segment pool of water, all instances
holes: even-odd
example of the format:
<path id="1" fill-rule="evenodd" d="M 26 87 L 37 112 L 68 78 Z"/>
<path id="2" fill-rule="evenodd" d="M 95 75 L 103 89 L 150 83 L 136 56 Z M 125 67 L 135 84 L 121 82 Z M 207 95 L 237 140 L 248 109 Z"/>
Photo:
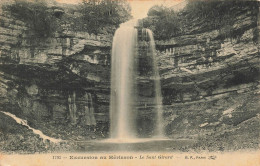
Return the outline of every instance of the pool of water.
<path id="1" fill-rule="evenodd" d="M 92 152 L 107 152 L 112 151 L 110 152 L 125 151 L 134 151 L 147 152 L 162 151 L 169 152 L 173 151 L 177 151 L 183 148 L 184 147 L 186 147 L 195 143 L 195 140 L 189 139 L 166 139 L 168 138 L 162 139 L 154 139 L 148 138 L 150 139 L 131 139 L 127 140 L 107 139 L 103 140 L 85 141 L 80 141 L 76 142 L 78 149 L 78 151 L 85 152 L 91 151 Z"/>

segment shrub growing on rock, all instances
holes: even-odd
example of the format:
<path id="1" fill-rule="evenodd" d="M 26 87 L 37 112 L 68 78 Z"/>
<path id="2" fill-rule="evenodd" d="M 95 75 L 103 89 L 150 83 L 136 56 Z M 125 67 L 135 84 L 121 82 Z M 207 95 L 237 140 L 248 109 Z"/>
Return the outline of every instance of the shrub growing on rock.
<path id="1" fill-rule="evenodd" d="M 55 17 L 45 1 L 41 1 L 35 0 L 31 1 L 23 0 L 18 0 L 11 4 L 7 5 L 4 6 L 5 10 L 10 11 L 11 15 L 20 20 L 24 21 L 32 32 L 36 37 L 48 37 L 52 35 L 57 27 L 57 22 Z"/>
<path id="2" fill-rule="evenodd" d="M 161 6 L 155 5 L 157 6 L 153 6 L 148 12 L 148 17 L 143 19 L 143 26 L 150 29 L 154 32 L 156 40 L 157 39 L 167 39 L 172 37 L 179 33 L 181 29 L 180 20 L 179 22 L 178 17 L 177 15 L 172 8 L 168 8 L 163 6 Z"/>
<path id="3" fill-rule="evenodd" d="M 106 31 L 109 33 L 113 33 L 118 26 L 122 23 L 130 19 L 131 18 L 130 11 L 131 10 L 129 4 L 124 0 L 120 1 L 108 0 L 98 0 L 100 1 L 92 0 L 87 0 L 89 1 L 84 0 L 82 4 L 80 6 L 80 12 L 82 15 L 82 19 L 83 23 L 86 23 L 86 26 L 85 31 L 96 34 L 99 33 L 103 33 L 101 32 Z"/>

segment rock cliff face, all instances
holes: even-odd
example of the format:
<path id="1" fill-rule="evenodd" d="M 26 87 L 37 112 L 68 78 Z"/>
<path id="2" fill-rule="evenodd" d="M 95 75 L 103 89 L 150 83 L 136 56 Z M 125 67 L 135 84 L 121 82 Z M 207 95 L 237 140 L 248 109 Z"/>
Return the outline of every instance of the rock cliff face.
<path id="1" fill-rule="evenodd" d="M 59 137 L 64 139 L 73 138 L 82 139 L 88 126 L 97 124 L 97 130 L 103 138 L 107 136 L 109 117 L 110 74 L 110 65 L 112 38 L 112 34 L 103 35 L 95 35 L 84 32 L 75 31 L 67 26 L 69 22 L 64 23 L 63 29 L 59 29 L 55 36 L 42 39 L 36 38 L 25 23 L 16 19 L 5 10 L 1 10 L 0 16 L 0 108 L 4 111 L 8 111 L 28 120 L 29 124 L 54 137 Z M 245 8 L 236 16 L 236 20 L 231 28 L 236 35 L 229 37 L 225 36 L 225 27 L 212 30 L 203 30 L 202 26 L 208 21 L 199 22 L 195 19 L 191 21 L 193 26 L 187 27 L 185 35 L 162 41 L 156 41 L 163 96 L 165 124 L 167 134 L 173 137 L 196 137 L 200 134 L 211 134 L 217 131 L 225 132 L 236 131 L 245 123 L 254 118 L 259 120 L 260 68 L 259 50 L 260 20 L 259 10 L 252 11 Z M 149 87 L 144 86 L 144 93 L 150 94 Z M 185 18 L 185 12 L 180 14 Z"/>
<path id="2" fill-rule="evenodd" d="M 197 20 L 190 20 L 192 27 L 187 27 L 185 35 L 179 36 L 166 41 L 156 41 L 159 58 L 165 109 L 165 114 L 168 120 L 166 125 L 168 134 L 182 135 L 186 133 L 191 136 L 204 131 L 211 132 L 226 125 L 235 126 L 259 114 L 260 109 L 257 105 L 258 101 L 260 84 L 259 80 L 260 76 L 259 41 L 259 9 L 252 11 L 245 7 L 236 16 L 235 22 L 231 28 L 235 35 L 227 37 L 223 33 L 226 29 L 226 27 L 209 31 L 201 31 L 207 20 L 203 22 L 197 22 Z M 253 107 L 249 105 L 252 101 L 256 102 Z M 182 14 L 185 19 L 185 12 Z"/>
<path id="3" fill-rule="evenodd" d="M 225 28 L 204 32 L 196 33 L 196 29 L 200 29 L 200 25 L 195 24 L 187 35 L 177 37 L 167 41 L 157 41 L 157 48 L 161 51 L 159 57 L 162 80 L 164 88 L 172 88 L 183 91 L 176 99 L 172 98 L 173 101 L 190 101 L 200 99 L 207 96 L 212 96 L 208 94 L 217 94 L 232 90 L 227 87 L 235 87 L 232 89 L 239 89 L 245 87 L 240 85 L 256 81 L 258 77 L 259 58 L 258 60 L 259 46 L 258 47 L 259 35 L 257 24 L 257 20 L 255 16 L 255 12 L 244 9 L 237 17 L 236 21 L 232 28 L 236 33 L 236 37 L 227 37 L 223 36 L 222 32 Z M 164 101 L 167 103 L 171 103 L 171 101 Z M 196 91 L 200 91 L 199 95 Z"/>
<path id="4" fill-rule="evenodd" d="M 45 128 L 49 128 L 51 123 L 72 124 L 78 126 L 86 126 L 92 124 L 86 121 L 89 115 L 89 109 L 93 106 L 95 113 L 95 121 L 100 122 L 107 122 L 109 101 L 110 73 L 110 55 L 112 40 L 112 34 L 104 35 L 103 34 L 97 35 L 76 31 L 67 27 L 70 22 L 63 22 L 62 29 L 57 30 L 53 37 L 41 38 L 35 38 L 34 34 L 28 29 L 30 29 L 23 21 L 15 19 L 7 10 L 1 10 L 0 15 L 0 75 L 0 88 L 1 102 L 0 106 L 2 111 L 9 111 L 28 120 L 28 122 L 47 132 Z M 47 121 L 49 124 L 45 126 L 40 124 Z M 74 109 L 75 117 L 71 116 Z"/>

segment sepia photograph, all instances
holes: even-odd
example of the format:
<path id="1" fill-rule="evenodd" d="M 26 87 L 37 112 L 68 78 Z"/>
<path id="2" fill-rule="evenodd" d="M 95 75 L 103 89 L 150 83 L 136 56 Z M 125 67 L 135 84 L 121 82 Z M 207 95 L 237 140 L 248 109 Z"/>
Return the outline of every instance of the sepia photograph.
<path id="1" fill-rule="evenodd" d="M 260 35 L 260 1 L 236 0 L 0 0 L 0 166 L 30 165 L 96 165 L 100 166 L 157 165 L 169 166 L 186 165 L 227 165 L 256 166 L 260 165 Z"/>

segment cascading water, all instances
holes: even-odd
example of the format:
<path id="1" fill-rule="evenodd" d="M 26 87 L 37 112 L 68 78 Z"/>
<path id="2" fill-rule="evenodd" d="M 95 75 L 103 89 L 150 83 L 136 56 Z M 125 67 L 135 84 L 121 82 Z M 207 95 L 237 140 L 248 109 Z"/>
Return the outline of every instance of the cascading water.
<path id="1" fill-rule="evenodd" d="M 135 134 L 133 127 L 134 113 L 132 105 L 133 101 L 133 95 L 130 94 L 133 92 L 134 76 L 134 62 L 133 64 L 137 40 L 137 31 L 134 27 L 134 25 L 132 22 L 132 26 L 130 26 L 131 22 L 128 22 L 121 26 L 116 32 L 114 36 L 113 42 L 112 53 L 112 59 L 111 82 L 111 90 L 110 113 L 110 128 L 111 138 L 123 139 L 134 138 Z"/>
<path id="2" fill-rule="evenodd" d="M 157 116 L 155 117 L 157 117 L 156 132 L 155 130 L 156 137 L 164 137 L 164 135 L 163 130 L 164 132 L 163 123 L 163 115 L 162 100 L 161 85 L 160 81 L 160 77 L 158 68 L 157 63 L 155 49 L 155 42 L 153 36 L 152 31 L 148 29 L 146 29 L 146 33 L 148 34 L 150 41 L 149 39 L 150 45 L 150 49 L 153 61 L 153 72 L 154 76 L 155 92 L 155 100 Z"/>
<path id="3" fill-rule="evenodd" d="M 138 64 L 140 67 L 138 60 L 139 56 L 138 51 L 138 32 L 137 21 L 129 21 L 129 22 L 122 24 L 116 32 L 113 39 L 112 56 L 111 83 L 110 113 L 110 137 L 113 139 L 124 140 L 138 138 L 136 122 L 137 110 L 136 105 L 138 98 L 137 88 L 138 80 Z M 142 37 L 147 38 L 148 45 L 146 50 L 148 56 L 151 56 L 152 60 L 151 68 L 152 72 L 150 79 L 152 79 L 154 83 L 154 105 L 156 109 L 156 124 L 154 130 L 153 135 L 159 138 L 163 138 L 163 129 L 162 106 L 162 102 L 160 80 L 156 59 L 155 50 L 155 45 L 152 32 L 147 29 L 141 29 Z"/>
<path id="4" fill-rule="evenodd" d="M 89 95 L 89 102 L 90 100 L 89 107 L 89 113 L 91 125 L 96 125 L 96 121 L 94 115 L 94 110 L 93 101 L 91 93 L 87 94 Z"/>

